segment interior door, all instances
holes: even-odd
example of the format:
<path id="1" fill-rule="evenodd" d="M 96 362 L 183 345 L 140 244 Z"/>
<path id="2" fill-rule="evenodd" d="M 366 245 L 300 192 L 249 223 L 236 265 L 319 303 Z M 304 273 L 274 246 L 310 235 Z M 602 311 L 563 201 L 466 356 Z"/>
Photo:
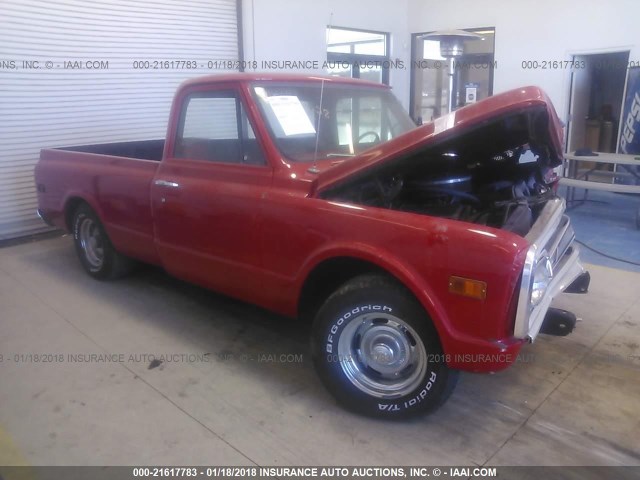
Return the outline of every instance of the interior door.
<path id="1" fill-rule="evenodd" d="M 571 78 L 571 85 L 570 98 L 567 127 L 568 136 L 567 141 L 567 150 L 571 152 L 586 145 L 586 120 L 589 114 L 589 108 L 591 92 L 592 74 L 585 56 L 574 56 L 573 60 L 578 65 L 584 66 L 586 68 L 578 68 L 572 71 Z"/>
<path id="2" fill-rule="evenodd" d="M 256 138 L 243 106 L 239 92 L 232 88 L 220 88 L 213 91 L 209 87 L 206 91 L 187 94 L 182 101 L 182 112 L 177 129 L 173 154 L 163 161 L 152 186 L 152 202 L 155 220 L 155 239 L 164 267 L 173 275 L 238 298 L 250 298 L 251 292 L 260 287 L 260 261 L 258 221 L 263 195 L 271 182 L 272 170 L 266 163 L 261 146 Z"/>

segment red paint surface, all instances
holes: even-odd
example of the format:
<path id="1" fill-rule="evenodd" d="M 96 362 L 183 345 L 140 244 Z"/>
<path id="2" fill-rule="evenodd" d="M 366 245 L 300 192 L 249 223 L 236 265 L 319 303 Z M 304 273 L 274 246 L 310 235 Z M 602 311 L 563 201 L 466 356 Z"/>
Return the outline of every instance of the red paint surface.
<path id="1" fill-rule="evenodd" d="M 337 166 L 333 160 L 318 161 L 319 174 L 308 173 L 309 164 L 291 163 L 281 156 L 271 139 L 249 92 L 251 81 L 318 81 L 319 77 L 288 75 L 235 74 L 189 80 L 180 87 L 174 100 L 162 162 L 148 161 L 60 150 L 43 150 L 36 171 L 36 182 L 47 188 L 39 194 L 39 207 L 56 225 L 66 229 L 65 212 L 69 202 L 82 198 L 97 211 L 115 247 L 123 253 L 161 266 L 178 277 L 289 316 L 296 316 L 300 292 L 309 274 L 324 261 L 337 257 L 351 257 L 365 260 L 389 272 L 413 292 L 435 323 L 451 367 L 474 371 L 497 371 L 513 362 L 523 342 L 512 337 L 513 311 L 511 303 L 529 244 L 522 238 L 508 232 L 462 222 L 378 208 L 339 204 L 318 198 L 316 194 L 357 173 L 451 135 L 464 126 L 485 121 L 493 116 L 544 104 L 549 110 L 553 135 L 560 153 L 559 122 L 544 92 L 534 87 L 519 89 L 484 100 L 371 149 Z M 265 166 L 237 165 L 171 158 L 182 99 L 191 92 L 218 89 L 238 90 L 269 164 Z M 488 297 L 483 301 L 448 293 L 448 279 L 453 275 L 486 281 Z M 329 77 L 329 82 L 365 85 L 370 88 L 386 88 L 376 84 Z M 156 178 L 180 184 L 176 190 L 153 185 Z"/>

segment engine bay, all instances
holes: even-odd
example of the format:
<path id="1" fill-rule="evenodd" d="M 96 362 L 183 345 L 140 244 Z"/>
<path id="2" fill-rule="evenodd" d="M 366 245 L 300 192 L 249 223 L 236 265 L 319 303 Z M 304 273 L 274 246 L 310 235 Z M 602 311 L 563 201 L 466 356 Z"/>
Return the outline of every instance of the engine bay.
<path id="1" fill-rule="evenodd" d="M 546 201 L 555 196 L 553 185 L 555 175 L 552 168 L 558 164 L 558 155 L 549 147 L 546 117 L 540 112 L 528 112 L 500 119 L 451 138 L 433 147 L 401 159 L 330 192 L 330 198 L 342 201 L 464 221 L 507 230 L 522 236 L 528 233 Z"/>

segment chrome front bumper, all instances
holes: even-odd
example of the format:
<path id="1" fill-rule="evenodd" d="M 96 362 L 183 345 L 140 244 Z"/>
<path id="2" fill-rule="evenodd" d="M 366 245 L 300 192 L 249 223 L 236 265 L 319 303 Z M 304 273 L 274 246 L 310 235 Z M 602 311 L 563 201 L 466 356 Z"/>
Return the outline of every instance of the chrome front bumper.
<path id="1" fill-rule="evenodd" d="M 565 214 L 565 201 L 559 197 L 547 202 L 534 225 L 526 237 L 530 244 L 526 257 L 518 300 L 514 330 L 514 337 L 533 341 L 538 334 L 553 298 L 566 289 L 577 278 L 585 272 L 579 258 L 579 248 L 574 241 L 575 235 L 569 219 Z M 538 283 L 543 276 L 546 287 L 536 302 L 531 301 L 534 288 L 534 277 Z M 540 269 L 544 274 L 539 274 Z"/>

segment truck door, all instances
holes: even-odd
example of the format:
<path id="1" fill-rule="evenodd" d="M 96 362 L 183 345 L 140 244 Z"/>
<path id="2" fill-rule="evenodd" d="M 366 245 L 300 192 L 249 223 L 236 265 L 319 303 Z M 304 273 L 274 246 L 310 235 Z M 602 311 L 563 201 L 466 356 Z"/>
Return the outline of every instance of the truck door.
<path id="1" fill-rule="evenodd" d="M 151 192 L 156 245 L 164 266 L 170 273 L 178 277 L 241 299 L 249 299 L 261 284 L 258 222 L 263 194 L 271 183 L 272 169 L 267 163 L 263 151 L 248 117 L 239 90 L 232 86 L 221 86 L 214 89 L 209 85 L 205 89 L 186 91 L 181 100 L 181 114 L 175 125 L 169 129 L 169 137 L 175 132 L 175 141 L 167 147 L 164 158 L 153 182 Z"/>

